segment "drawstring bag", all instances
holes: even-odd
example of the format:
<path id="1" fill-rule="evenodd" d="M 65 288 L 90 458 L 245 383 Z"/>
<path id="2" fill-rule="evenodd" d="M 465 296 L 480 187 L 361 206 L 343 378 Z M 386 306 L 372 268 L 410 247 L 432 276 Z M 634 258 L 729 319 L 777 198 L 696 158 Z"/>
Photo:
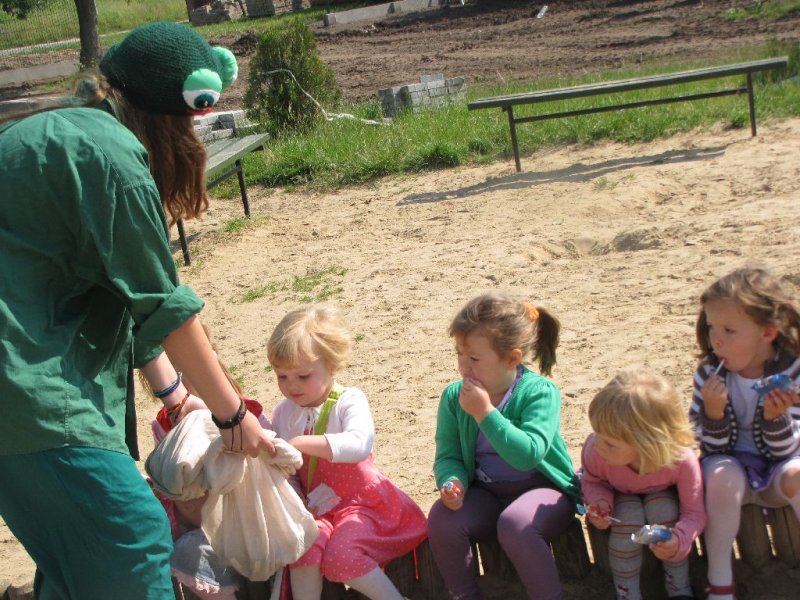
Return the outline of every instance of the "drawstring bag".
<path id="1" fill-rule="evenodd" d="M 223 440 L 208 410 L 191 411 L 162 441 L 148 457 L 145 467 L 157 491 L 175 500 L 191 500 L 209 492 L 202 510 L 201 527 L 214 551 L 224 562 L 252 581 L 267 581 L 279 568 L 294 562 L 308 550 L 319 535 L 315 521 L 287 480 L 302 464 L 301 454 L 283 439 L 272 437 L 277 453 L 273 458 L 265 451 L 254 457 L 225 450 Z"/>

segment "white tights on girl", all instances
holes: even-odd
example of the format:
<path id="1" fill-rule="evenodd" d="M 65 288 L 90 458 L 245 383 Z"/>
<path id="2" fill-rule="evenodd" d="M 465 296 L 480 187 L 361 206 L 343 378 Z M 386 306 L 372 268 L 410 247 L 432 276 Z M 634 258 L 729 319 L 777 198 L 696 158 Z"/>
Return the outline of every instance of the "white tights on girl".
<path id="1" fill-rule="evenodd" d="M 375 569 L 364 575 L 345 582 L 349 586 L 365 596 L 373 600 L 405 600 L 394 585 L 380 568 L 376 567 Z M 304 567 L 291 569 L 291 587 L 294 600 L 319 600 L 322 594 L 323 582 L 323 577 L 317 564 Z"/>
<path id="2" fill-rule="evenodd" d="M 767 507 L 791 506 L 800 521 L 800 494 L 788 498 L 782 491 L 780 483 L 786 472 L 800 467 L 800 458 L 788 461 L 777 467 L 770 486 L 761 492 L 754 491 L 748 482 L 745 471 L 737 459 L 728 455 L 721 454 L 707 457 L 702 462 L 703 475 L 705 484 L 705 499 L 708 519 L 704 534 L 708 564 L 708 578 L 711 585 L 727 586 L 733 583 L 733 574 L 731 558 L 732 546 L 740 525 L 741 507 L 745 504 L 755 504 Z M 708 600 L 730 600 L 732 595 L 713 595 L 708 595 Z"/>

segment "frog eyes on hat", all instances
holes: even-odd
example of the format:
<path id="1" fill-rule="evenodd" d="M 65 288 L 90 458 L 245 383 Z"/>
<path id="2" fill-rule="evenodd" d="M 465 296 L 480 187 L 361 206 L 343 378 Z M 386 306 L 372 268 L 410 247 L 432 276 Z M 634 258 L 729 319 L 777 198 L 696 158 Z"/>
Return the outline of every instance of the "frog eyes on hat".
<path id="1" fill-rule="evenodd" d="M 210 69 L 202 68 L 191 73 L 184 82 L 183 89 L 183 99 L 192 111 L 203 111 L 209 109 L 214 106 L 219 99 L 223 86 L 222 80 L 218 74 Z"/>

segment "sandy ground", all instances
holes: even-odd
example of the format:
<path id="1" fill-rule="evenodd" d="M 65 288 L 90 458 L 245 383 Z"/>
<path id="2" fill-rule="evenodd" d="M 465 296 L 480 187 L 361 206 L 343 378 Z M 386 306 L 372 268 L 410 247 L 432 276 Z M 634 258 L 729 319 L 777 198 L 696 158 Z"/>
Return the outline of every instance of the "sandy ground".
<path id="1" fill-rule="evenodd" d="M 250 393 L 270 409 L 278 398 L 277 386 L 266 368 L 265 341 L 284 312 L 327 293 L 343 309 L 357 339 L 351 367 L 341 374 L 343 382 L 363 387 L 371 401 L 377 428 L 375 453 L 378 464 L 426 510 L 435 498 L 431 468 L 436 408 L 440 390 L 456 376 L 452 344 L 445 333 L 450 317 L 470 296 L 493 288 L 553 309 L 561 319 L 564 331 L 554 378 L 563 392 L 562 431 L 575 460 L 589 427 L 584 413 L 592 395 L 622 366 L 642 362 L 671 378 L 688 400 L 693 366 L 693 328 L 699 292 L 717 276 L 750 262 L 764 263 L 800 286 L 797 230 L 800 120 L 760 123 L 759 138 L 751 139 L 746 130 L 697 131 L 652 143 L 554 148 L 523 158 L 523 173 L 515 173 L 512 161 L 381 180 L 371 185 L 329 193 L 251 188 L 253 226 L 239 234 L 222 234 L 222 225 L 242 213 L 238 200 L 217 200 L 202 223 L 188 223 L 195 264 L 180 275 L 208 301 L 203 315 L 224 358 Z M 320 54 L 351 101 L 373 97 L 377 89 L 413 81 L 426 72 L 466 77 L 469 85 L 567 76 L 650 63 L 708 58 L 747 44 L 798 38 L 800 14 L 777 20 L 728 21 L 721 16 L 729 7 L 750 5 L 749 0 L 552 0 L 545 18 L 535 19 L 544 2 L 486 0 L 461 7 L 329 30 L 315 27 Z M 739 595 L 746 600 L 795 598 L 799 577 L 774 565 L 759 577 L 751 577 Z M 27 581 L 34 570 L 31 561 L 0 520 L 0 580 Z M 242 75 L 219 108 L 240 108 L 256 38 L 239 34 L 214 40 L 235 50 Z M 612 597 L 603 581 L 569 584 L 568 598 Z M 0 59 L 0 70 L 51 61 L 52 55 Z M 152 403 L 140 397 L 141 441 L 147 451 Z M 310 292 L 291 291 L 292 281 L 316 276 L 323 282 Z M 0 90 L 0 100 L 36 91 L 26 86 Z M 264 287 L 274 290 L 251 302 L 243 301 L 244 292 Z"/>
<path id="2" fill-rule="evenodd" d="M 441 389 L 456 376 L 453 346 L 446 333 L 448 321 L 467 298 L 492 288 L 552 309 L 564 325 L 554 378 L 563 393 L 562 431 L 575 462 L 589 429 L 585 410 L 593 394 L 623 365 L 644 364 L 672 379 L 688 404 L 693 366 L 693 331 L 698 295 L 714 278 L 744 264 L 764 264 L 798 284 L 800 168 L 793 158 L 800 148 L 800 119 L 762 123 L 756 139 L 747 130 L 705 129 L 650 143 L 562 147 L 523 157 L 523 172 L 516 174 L 511 161 L 384 179 L 372 185 L 328 193 L 251 188 L 253 223 L 245 232 L 222 234 L 222 225 L 242 213 L 238 200 L 216 200 L 203 222 L 188 224 L 195 263 L 180 274 L 208 303 L 201 316 L 210 327 L 221 356 L 242 381 L 247 391 L 271 410 L 280 396 L 273 376 L 266 367 L 265 342 L 283 313 L 326 293 L 342 309 L 357 340 L 351 364 L 341 375 L 341 382 L 362 387 L 369 397 L 376 422 L 375 458 L 379 466 L 426 510 L 436 497 L 431 473 L 436 408 Z M 796 598 L 797 577 L 774 565 L 765 575 L 750 580 L 740 597 L 746 600 Z M 25 580 L 32 574 L 32 564 L 6 528 L 0 526 L 0 579 Z M 156 406 L 140 396 L 140 436 L 146 452 L 150 446 L 148 423 Z M 291 282 L 316 275 L 321 282 L 309 292 L 292 291 Z M 568 598 L 586 598 L 587 585 L 570 584 Z M 254 301 L 244 302 L 244 293 L 264 287 L 272 289 Z M 597 597 L 611 598 L 610 589 L 591 587 Z"/>

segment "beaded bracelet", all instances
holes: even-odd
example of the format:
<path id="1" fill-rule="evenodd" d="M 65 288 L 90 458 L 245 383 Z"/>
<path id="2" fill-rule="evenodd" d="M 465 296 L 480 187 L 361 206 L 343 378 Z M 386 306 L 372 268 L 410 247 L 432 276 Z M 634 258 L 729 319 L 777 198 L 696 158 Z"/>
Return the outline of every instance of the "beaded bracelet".
<path id="1" fill-rule="evenodd" d="M 182 379 L 182 373 L 178 371 L 175 381 L 166 387 L 160 390 L 154 391 L 153 394 L 157 399 L 162 399 L 176 391 L 180 384 Z"/>
<path id="2" fill-rule="evenodd" d="M 191 394 L 188 388 L 186 393 L 182 400 L 176 405 L 168 409 L 166 409 L 166 413 L 169 420 L 174 424 L 176 420 Z"/>
<path id="3" fill-rule="evenodd" d="M 230 429 L 240 424 L 247 412 L 247 407 L 244 401 L 240 399 L 240 406 L 237 411 L 236 414 L 229 419 L 224 421 L 218 420 L 212 413 L 212 420 L 219 429 Z"/>

